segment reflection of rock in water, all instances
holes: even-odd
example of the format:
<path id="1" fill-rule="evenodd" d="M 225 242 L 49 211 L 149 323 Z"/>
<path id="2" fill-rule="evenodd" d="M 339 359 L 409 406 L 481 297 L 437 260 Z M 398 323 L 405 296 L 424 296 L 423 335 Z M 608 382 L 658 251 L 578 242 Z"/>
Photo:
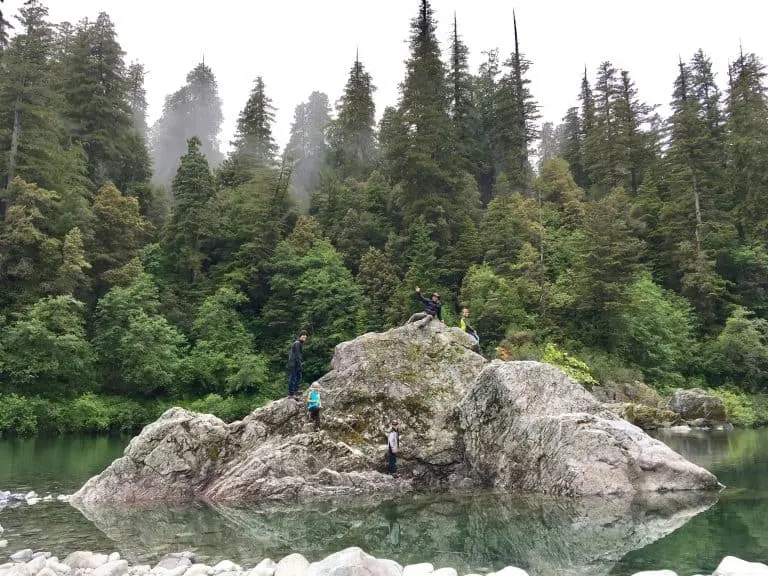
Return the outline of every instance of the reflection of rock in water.
<path id="1" fill-rule="evenodd" d="M 626 498 L 580 500 L 533 497 L 516 498 L 500 495 L 409 497 L 394 503 L 361 502 L 284 507 L 195 506 L 168 508 L 97 508 L 82 513 L 115 542 L 125 557 L 134 562 L 151 560 L 165 552 L 193 549 L 204 563 L 226 558 L 245 565 L 254 564 L 266 557 L 277 559 L 292 552 L 300 552 L 313 561 L 349 546 L 358 546 L 375 556 L 392 558 L 404 564 L 425 561 L 466 571 L 515 565 L 528 569 L 533 575 L 562 574 L 606 574 L 621 557 L 671 533 L 716 502 L 716 494 L 696 492 Z"/>

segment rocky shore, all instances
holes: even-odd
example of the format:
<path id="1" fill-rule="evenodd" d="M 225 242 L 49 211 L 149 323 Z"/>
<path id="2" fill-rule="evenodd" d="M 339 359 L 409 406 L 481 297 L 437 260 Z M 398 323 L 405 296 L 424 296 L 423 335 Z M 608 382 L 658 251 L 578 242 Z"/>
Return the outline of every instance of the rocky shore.
<path id="1" fill-rule="evenodd" d="M 375 558 L 355 546 L 335 553 L 317 562 L 310 562 L 300 554 L 290 554 L 277 562 L 266 558 L 254 566 L 241 566 L 225 559 L 213 566 L 197 562 L 194 552 L 167 553 L 156 565 L 131 565 L 116 552 L 109 555 L 77 550 L 61 560 L 47 552 L 35 552 L 29 549 L 16 552 L 10 556 L 10 562 L 0 565 L 0 576 L 353 576 L 460 576 L 455 569 L 448 567 L 436 567 L 429 563 L 425 563 L 403 566 L 392 560 Z M 768 566 L 728 556 L 723 559 L 711 576 L 768 576 Z M 510 566 L 495 572 L 473 573 L 464 576 L 529 576 L 527 571 Z M 676 572 L 669 570 L 639 572 L 633 576 L 677 576 Z"/>

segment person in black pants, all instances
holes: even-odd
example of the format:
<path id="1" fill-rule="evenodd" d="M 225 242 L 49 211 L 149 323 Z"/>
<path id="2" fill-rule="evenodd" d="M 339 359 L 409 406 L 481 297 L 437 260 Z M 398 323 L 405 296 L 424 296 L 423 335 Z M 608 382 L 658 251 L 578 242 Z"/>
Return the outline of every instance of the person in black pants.
<path id="1" fill-rule="evenodd" d="M 301 401 L 298 396 L 302 378 L 303 360 L 303 345 L 306 341 L 308 337 L 308 333 L 302 329 L 297 339 L 292 345 L 289 354 L 287 366 L 289 372 L 288 397 L 292 398 L 297 401 Z"/>
<path id="2" fill-rule="evenodd" d="M 425 309 L 425 313 L 441 321 L 442 323 L 442 306 L 439 294 L 435 292 L 429 299 L 425 297 L 421 294 L 421 289 L 417 285 L 416 290 L 417 298 L 424 303 Z"/>

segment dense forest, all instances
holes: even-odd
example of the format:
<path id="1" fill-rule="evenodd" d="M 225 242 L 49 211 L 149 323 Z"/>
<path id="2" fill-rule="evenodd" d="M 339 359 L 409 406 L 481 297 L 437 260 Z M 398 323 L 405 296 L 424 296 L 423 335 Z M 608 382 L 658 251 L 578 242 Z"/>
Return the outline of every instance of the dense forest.
<path id="1" fill-rule="evenodd" d="M 459 21 L 439 30 L 429 0 L 415 0 L 409 52 L 398 100 L 376 119 L 374 80 L 356 57 L 338 102 L 317 91 L 296 107 L 289 143 L 280 152 L 272 133 L 275 109 L 259 72 L 243 103 L 230 153 L 224 155 L 219 137 L 223 118 L 214 71 L 202 63 L 188 73 L 185 84 L 166 98 L 161 118 L 148 126 L 143 64 L 128 63 L 108 14 L 74 23 L 51 23 L 43 2 L 31 0 L 13 17 L 0 20 L 0 433 L 134 430 L 174 403 L 234 418 L 266 400 L 285 394 L 287 350 L 299 329 L 307 329 L 305 383 L 326 371 L 335 345 L 362 333 L 398 325 L 419 309 L 414 286 L 441 292 L 447 324 L 456 324 L 460 307 L 468 306 L 487 357 L 542 359 L 567 367 L 585 383 L 646 381 L 664 393 L 675 387 L 705 386 L 731 399 L 745 424 L 757 424 L 756 401 L 768 387 L 768 109 L 764 67 L 757 55 L 741 51 L 730 64 L 722 86 L 704 50 L 678 62 L 669 118 L 642 100 L 629 72 L 606 61 L 573 86 L 574 104 L 559 125 L 541 124 L 529 71 L 532 64 L 517 41 L 511 55 L 488 50 L 478 71 L 470 70 Z"/>

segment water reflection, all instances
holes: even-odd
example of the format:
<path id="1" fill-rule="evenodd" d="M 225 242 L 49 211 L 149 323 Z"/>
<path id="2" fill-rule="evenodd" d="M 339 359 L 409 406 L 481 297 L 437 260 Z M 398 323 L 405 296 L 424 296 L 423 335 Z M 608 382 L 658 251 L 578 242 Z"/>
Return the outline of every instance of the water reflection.
<path id="1" fill-rule="evenodd" d="M 395 501 L 325 503 L 296 507 L 210 506 L 143 509 L 129 508 L 104 508 L 84 510 L 83 514 L 108 537 L 125 556 L 135 562 L 153 560 L 160 553 L 182 549 L 194 549 L 203 560 L 230 558 L 248 566 L 266 557 L 278 558 L 297 550 L 311 559 L 319 559 L 331 551 L 355 545 L 377 556 L 392 558 L 404 564 L 427 561 L 465 571 L 497 569 L 513 563 L 537 575 L 607 574 L 622 556 L 662 538 L 714 504 L 717 495 L 707 492 L 648 496 L 641 498 L 581 499 L 511 497 L 496 494 L 413 496 Z"/>

